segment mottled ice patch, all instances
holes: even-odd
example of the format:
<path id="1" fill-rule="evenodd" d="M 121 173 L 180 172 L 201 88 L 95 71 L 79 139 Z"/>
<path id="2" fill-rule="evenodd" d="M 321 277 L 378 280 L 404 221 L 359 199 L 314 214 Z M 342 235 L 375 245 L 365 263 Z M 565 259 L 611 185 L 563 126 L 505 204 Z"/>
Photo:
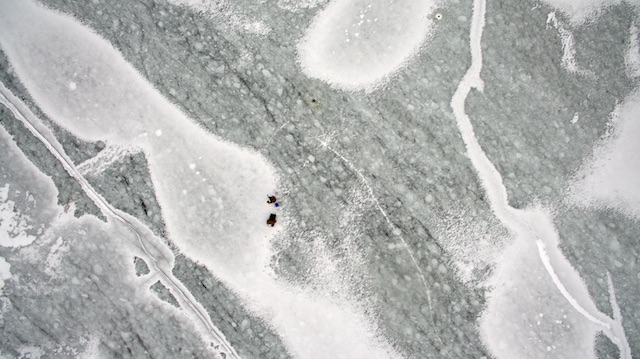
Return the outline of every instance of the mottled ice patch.
<path id="1" fill-rule="evenodd" d="M 6 261 L 4 257 L 0 257 L 0 295 L 2 295 L 2 290 L 4 287 L 6 279 L 7 280 L 11 279 L 12 275 L 10 269 L 10 264 Z"/>
<path id="2" fill-rule="evenodd" d="M 33 228 L 30 217 L 21 213 L 16 207 L 16 203 L 9 199 L 9 194 L 10 186 L 7 184 L 0 188 L 0 246 L 7 247 L 19 247 L 31 244 L 37 237 L 28 233 Z"/>
<path id="3" fill-rule="evenodd" d="M 616 210 L 627 216 L 640 220 L 640 162 L 637 157 L 640 152 L 640 89 L 633 93 L 625 101 L 614 110 L 610 121 L 611 133 L 597 144 L 591 157 L 582 165 L 569 188 L 569 202 L 582 207 L 593 209 L 608 208 Z"/>
<path id="4" fill-rule="evenodd" d="M 470 213 L 462 212 L 454 212 L 445 214 L 437 225 L 435 231 L 436 239 L 445 250 L 456 269 L 456 274 L 466 284 L 472 286 L 482 285 L 488 274 L 495 265 L 499 254 L 506 248 L 510 241 L 509 235 L 499 222 L 494 218 L 486 220 L 476 219 Z"/>
<path id="5" fill-rule="evenodd" d="M 101 353 L 99 346 L 100 344 L 100 340 L 98 336 L 92 336 L 87 342 L 83 352 L 79 353 L 77 357 L 79 359 L 101 359 L 106 357 Z"/>
<path id="6" fill-rule="evenodd" d="M 216 19 L 221 21 L 228 26 L 235 29 L 239 29 L 250 33 L 262 35 L 267 34 L 270 30 L 267 25 L 260 21 L 253 19 L 249 16 L 243 13 L 241 9 L 232 2 L 224 0 L 168 0 L 175 5 L 185 6 L 197 12 L 203 13 Z"/>
<path id="7" fill-rule="evenodd" d="M 405 1 L 383 0 L 347 0 L 330 2 L 315 18 L 298 45 L 298 60 L 303 70 L 307 75 L 327 82 L 337 88 L 348 90 L 373 90 L 409 61 L 418 51 L 429 35 L 432 25 L 429 17 L 437 1 L 433 0 L 409 0 Z"/>

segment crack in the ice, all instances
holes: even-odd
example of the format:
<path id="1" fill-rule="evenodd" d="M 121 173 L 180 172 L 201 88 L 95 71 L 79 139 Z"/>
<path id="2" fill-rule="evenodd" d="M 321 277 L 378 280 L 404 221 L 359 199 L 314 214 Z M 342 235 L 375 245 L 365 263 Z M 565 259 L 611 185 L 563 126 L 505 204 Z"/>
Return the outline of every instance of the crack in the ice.
<path id="1" fill-rule="evenodd" d="M 379 211 L 387 223 L 390 229 L 392 234 L 396 236 L 402 243 L 412 262 L 417 271 L 423 285 L 427 299 L 427 303 L 429 308 L 429 313 L 433 331 L 442 346 L 442 350 L 447 347 L 435 328 L 435 319 L 433 315 L 433 310 L 431 294 L 427 282 L 426 278 L 418 262 L 398 227 L 392 222 L 375 195 L 372 188 L 363 174 L 359 171 L 355 165 L 341 154 L 331 147 L 327 138 L 324 138 L 319 140 L 320 144 L 325 148 L 332 152 L 336 156 L 342 160 L 358 177 L 366 189 L 370 198 L 374 203 L 375 208 Z"/>

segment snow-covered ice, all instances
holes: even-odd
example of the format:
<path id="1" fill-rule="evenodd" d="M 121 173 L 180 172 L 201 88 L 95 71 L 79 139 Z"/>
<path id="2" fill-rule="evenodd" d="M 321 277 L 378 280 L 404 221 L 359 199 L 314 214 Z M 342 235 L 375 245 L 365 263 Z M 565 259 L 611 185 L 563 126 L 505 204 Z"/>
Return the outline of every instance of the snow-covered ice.
<path id="1" fill-rule="evenodd" d="M 338 88 L 350 90 L 373 90 L 414 57 L 428 37 L 433 21 L 429 18 L 437 1 L 406 1 L 380 0 L 370 1 L 356 0 L 336 1 L 331 2 L 316 16 L 298 45 L 299 62 L 304 72 L 308 75 L 328 82 Z"/>
<path id="2" fill-rule="evenodd" d="M 38 1 L 0 0 L 0 263 L 0 356 L 323 358 L 460 358 L 633 357 L 640 349 L 637 321 L 640 272 L 637 267 L 640 196 L 636 170 L 637 134 L 638 3 L 613 0 L 573 1 L 395 1 L 385 0 L 169 1 L 143 2 L 43 0 Z M 265 203 L 268 194 L 279 197 L 279 208 Z M 270 213 L 278 214 L 275 228 L 264 224 Z"/>

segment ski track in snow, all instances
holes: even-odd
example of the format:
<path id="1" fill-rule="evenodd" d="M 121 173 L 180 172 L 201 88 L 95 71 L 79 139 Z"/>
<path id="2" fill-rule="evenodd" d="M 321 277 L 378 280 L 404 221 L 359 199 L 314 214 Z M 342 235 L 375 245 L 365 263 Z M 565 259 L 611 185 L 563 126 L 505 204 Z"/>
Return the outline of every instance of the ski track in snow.
<path id="1" fill-rule="evenodd" d="M 0 43 L 12 66 L 38 106 L 53 120 L 79 137 L 89 141 L 103 140 L 111 145 L 129 146 L 135 143 L 147 156 L 151 176 L 171 240 L 189 258 L 204 265 L 241 298 L 246 308 L 266 319 L 280 335 L 291 354 L 301 358 L 398 358 L 402 356 L 379 334 L 371 318 L 352 304 L 333 300 L 328 294 L 297 288 L 276 278 L 268 268 L 271 256 L 269 242 L 283 227 L 270 228 L 264 222 L 271 210 L 263 200 L 264 196 L 276 190 L 276 176 L 272 167 L 257 153 L 220 140 L 195 124 L 174 106 L 159 95 L 107 42 L 73 19 L 29 2 L 14 0 L 5 0 L 0 5 Z M 120 233 L 151 253 L 146 256 L 184 308 L 190 311 L 197 322 L 204 323 L 209 333 L 226 346 L 228 356 L 235 354 L 215 328 L 202 308 L 171 275 L 173 256 L 149 230 L 133 218 L 115 210 L 91 188 L 44 126 L 34 124 L 32 131 L 63 164 L 104 212 Z M 37 20 L 39 27 L 28 26 Z M 18 112 L 27 116 L 25 109 Z"/>
<path id="2" fill-rule="evenodd" d="M 226 353 L 233 358 L 240 358 L 235 351 L 226 340 L 222 334 L 213 324 L 206 311 L 195 299 L 179 280 L 172 275 L 174 257 L 169 248 L 147 228 L 135 218 L 113 207 L 99 195 L 77 169 L 53 134 L 44 125 L 27 107 L 0 82 L 0 103 L 9 109 L 12 113 L 37 139 L 41 141 L 63 166 L 68 173 L 79 182 L 83 190 L 107 218 L 114 227 L 114 232 L 126 238 L 133 244 L 144 252 L 144 258 L 147 263 L 151 263 L 152 270 L 161 276 L 163 284 L 169 288 L 182 307 L 199 321 L 211 335 L 214 341 L 223 347 Z"/>
<path id="3" fill-rule="evenodd" d="M 502 177 L 485 154 L 475 136 L 470 119 L 465 112 L 465 101 L 471 89 L 483 90 L 483 83 L 480 77 L 482 62 L 481 41 L 486 5 L 486 0 L 475 0 L 470 35 L 470 46 L 473 63 L 461 81 L 451 101 L 451 107 L 453 111 L 469 157 L 478 174 L 489 199 L 491 207 L 498 218 L 517 237 L 516 242 L 526 240 L 535 240 L 539 257 L 556 288 L 570 305 L 588 321 L 598 326 L 618 347 L 623 358 L 631 358 L 630 349 L 621 322 L 621 318 L 612 319 L 599 312 L 589 296 L 588 292 L 578 273 L 562 255 L 558 247 L 558 238 L 549 214 L 542 209 L 517 210 L 509 206 L 506 189 L 502 181 Z M 504 353 L 501 340 L 492 332 L 497 328 L 481 327 L 488 346 L 494 352 Z M 483 315 L 484 322 L 492 315 L 499 315 L 501 308 L 495 308 L 496 299 L 490 297 L 487 304 L 488 308 Z M 560 279 L 557 272 L 558 267 L 562 270 L 564 280 L 568 280 L 568 286 Z M 585 309 L 584 304 L 589 305 L 589 310 Z M 575 297 L 576 292 L 580 300 Z"/>

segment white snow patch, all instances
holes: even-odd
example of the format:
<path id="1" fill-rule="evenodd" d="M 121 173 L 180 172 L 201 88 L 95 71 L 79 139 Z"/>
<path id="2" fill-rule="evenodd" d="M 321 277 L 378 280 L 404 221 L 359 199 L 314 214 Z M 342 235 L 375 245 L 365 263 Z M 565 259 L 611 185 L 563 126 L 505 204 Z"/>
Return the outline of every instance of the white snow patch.
<path id="1" fill-rule="evenodd" d="M 4 257 L 0 257 L 0 297 L 2 294 L 2 289 L 4 288 L 5 282 L 6 281 L 13 278 L 10 270 L 10 265 L 6 260 Z"/>
<path id="2" fill-rule="evenodd" d="M 34 346 L 30 346 L 24 345 L 26 346 L 22 346 L 17 350 L 20 354 L 19 358 L 22 359 L 38 359 L 45 355 L 45 351 L 42 348 Z"/>
<path id="3" fill-rule="evenodd" d="M 480 331 L 483 341 L 495 358 L 536 358 L 545 357 L 548 345 L 554 347 L 554 357 L 595 358 L 593 343 L 599 328 L 593 323 L 585 319 L 564 299 L 551 280 L 538 256 L 534 238 L 525 236 L 518 237 L 508 249 L 504 251 L 498 259 L 498 264 L 488 284 L 493 288 L 487 297 L 486 308 L 480 320 Z M 538 314 L 543 313 L 543 320 Z"/>
<path id="4" fill-rule="evenodd" d="M 487 274 L 496 264 L 497 258 L 510 242 L 509 236 L 499 222 L 494 217 L 489 220 L 481 220 L 473 218 L 471 214 L 461 211 L 445 214 L 436 226 L 435 237 L 445 250 L 447 254 L 451 256 L 451 260 L 456 269 L 456 274 L 466 284 L 472 286 L 483 285 Z"/>
<path id="5" fill-rule="evenodd" d="M 579 120 L 579 112 L 575 112 L 573 117 L 572 118 L 570 122 L 572 123 L 570 124 L 576 124 Z"/>
<path id="6" fill-rule="evenodd" d="M 56 271 L 65 255 L 69 252 L 70 248 L 69 244 L 61 237 L 58 237 L 55 242 L 51 247 L 47 256 L 44 262 L 44 272 L 52 277 L 62 275 L 64 275 Z"/>
<path id="7" fill-rule="evenodd" d="M 78 354 L 77 359 L 100 359 L 105 357 L 100 351 L 99 347 L 100 341 L 99 336 L 92 336 L 87 342 L 83 352 Z"/>
<path id="8" fill-rule="evenodd" d="M 346 90 L 373 90 L 409 61 L 418 51 L 428 36 L 432 27 L 432 22 L 428 17 L 436 6 L 437 0 L 408 0 L 404 1 L 384 0 L 349 0 L 339 1 L 335 0 L 325 7 L 315 18 L 298 44 L 298 60 L 304 72 L 309 76 L 323 80 L 335 87 Z"/>
<path id="9" fill-rule="evenodd" d="M 610 125 L 613 129 L 610 134 L 603 139 L 597 144 L 591 157 L 586 160 L 575 176 L 573 182 L 569 187 L 569 202 L 581 207 L 593 209 L 608 208 L 616 210 L 625 215 L 640 221 L 640 163 L 638 156 L 640 149 L 640 88 L 633 93 L 627 97 L 623 103 L 617 106 L 611 116 Z"/>
<path id="10" fill-rule="evenodd" d="M 92 141 L 103 140 L 115 145 L 137 145 L 144 151 L 149 163 L 150 172 L 171 239 L 183 254 L 202 264 L 240 296 L 249 309 L 263 316 L 279 333 L 292 356 L 303 358 L 379 358 L 400 357 L 389 343 L 379 335 L 371 318 L 353 305 L 331 298 L 330 294 L 300 289 L 275 278 L 268 268 L 271 257 L 269 242 L 284 226 L 268 227 L 265 222 L 271 209 L 262 199 L 277 188 L 276 175 L 271 165 L 255 152 L 224 141 L 203 130 L 164 98 L 126 62 L 110 44 L 71 18 L 45 9 L 28 1 L 8 0 L 0 4 L 0 43 L 17 74 L 40 108 L 52 119 L 78 136 Z M 85 191 L 111 215 L 114 221 L 126 220 L 144 237 L 153 235 L 132 218 L 109 207 L 83 180 L 72 165 L 66 167 L 79 180 Z M 73 72 L 88 83 L 101 83 L 100 87 L 85 86 L 82 91 L 59 91 Z M 158 259 L 157 265 L 170 273 L 172 260 L 162 248 L 151 247 Z M 152 132 L 161 127 L 166 135 L 139 137 L 141 133 Z M 196 163 L 199 172 L 194 176 L 184 163 Z M 183 307 L 194 303 L 181 301 L 179 293 L 174 293 Z M 38 22 L 39 27 L 27 26 L 26 20 Z M 177 188 L 189 188 L 186 195 Z M 119 227 L 113 222 L 114 230 L 125 231 Z M 121 235 L 132 237 L 131 231 Z"/>
<path id="11" fill-rule="evenodd" d="M 314 8 L 319 5 L 326 2 L 328 0 L 278 0 L 277 4 L 279 8 L 294 12 L 299 12 L 303 10 L 308 9 Z"/>
<path id="12" fill-rule="evenodd" d="M 26 232 L 33 229 L 31 218 L 17 210 L 15 202 L 9 199 L 10 184 L 0 187 L 0 246 L 7 247 L 21 247 L 31 244 L 37 237 Z"/>

